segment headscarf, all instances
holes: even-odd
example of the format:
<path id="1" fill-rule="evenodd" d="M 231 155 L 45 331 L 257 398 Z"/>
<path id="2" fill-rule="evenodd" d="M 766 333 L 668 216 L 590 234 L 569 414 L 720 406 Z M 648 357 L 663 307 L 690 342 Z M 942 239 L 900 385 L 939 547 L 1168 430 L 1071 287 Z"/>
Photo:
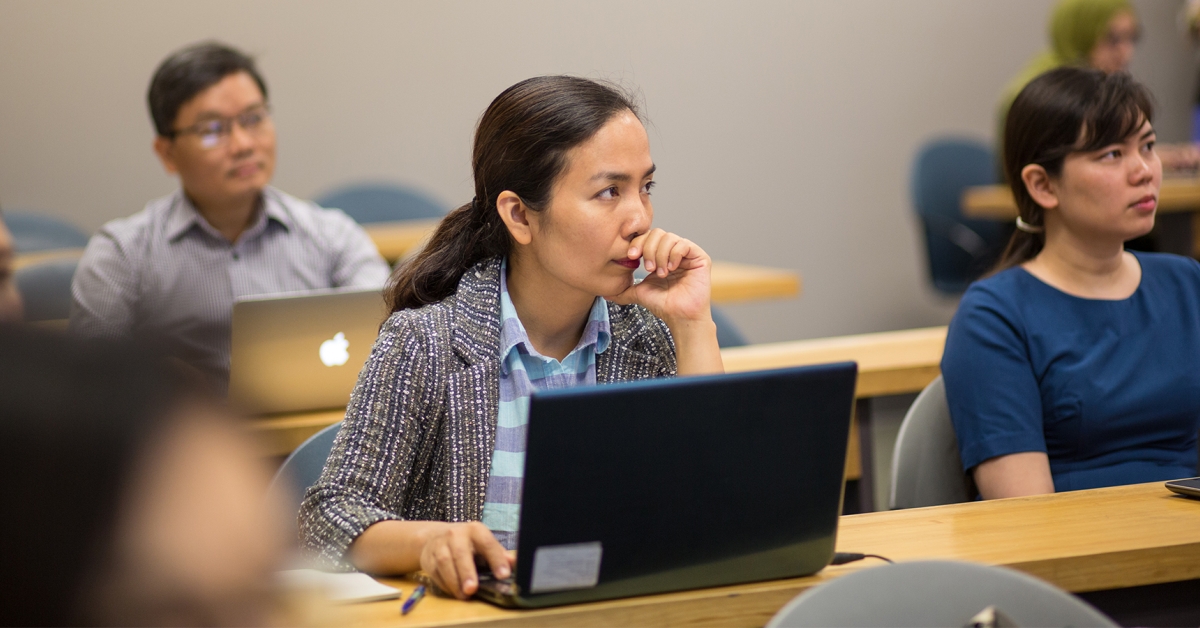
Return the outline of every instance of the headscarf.
<path id="1" fill-rule="evenodd" d="M 1049 26 L 1051 48 L 1038 55 L 1007 85 L 1003 93 L 998 111 L 1000 132 L 997 141 L 1002 142 L 1004 124 L 1009 108 L 1019 92 L 1031 81 L 1041 74 L 1052 69 L 1069 65 L 1086 65 L 1089 55 L 1100 39 L 1106 34 L 1109 21 L 1117 14 L 1124 12 L 1136 15 L 1130 0 L 1061 0 L 1054 9 Z"/>

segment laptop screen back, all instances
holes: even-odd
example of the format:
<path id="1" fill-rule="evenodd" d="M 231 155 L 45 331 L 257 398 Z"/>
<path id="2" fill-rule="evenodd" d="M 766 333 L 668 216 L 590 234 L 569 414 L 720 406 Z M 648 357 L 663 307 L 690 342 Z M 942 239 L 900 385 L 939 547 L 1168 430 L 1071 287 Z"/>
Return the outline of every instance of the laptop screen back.
<path id="1" fill-rule="evenodd" d="M 532 396 L 518 550 L 517 586 L 525 602 L 561 603 L 805 575 L 823 568 L 832 556 L 841 499 L 857 365 L 845 363 L 762 372 L 649 381 L 540 393 Z M 571 569 L 589 571 L 592 559 L 599 565 L 592 587 L 585 576 L 569 583 Z"/>
<path id="2" fill-rule="evenodd" d="M 270 295 L 237 300 L 233 310 L 230 380 L 230 399 L 249 411 L 259 414 L 327 409 L 345 406 L 377 336 L 380 323 L 386 318 L 387 312 L 380 289 L 354 290 L 319 291 L 299 294 Z"/>

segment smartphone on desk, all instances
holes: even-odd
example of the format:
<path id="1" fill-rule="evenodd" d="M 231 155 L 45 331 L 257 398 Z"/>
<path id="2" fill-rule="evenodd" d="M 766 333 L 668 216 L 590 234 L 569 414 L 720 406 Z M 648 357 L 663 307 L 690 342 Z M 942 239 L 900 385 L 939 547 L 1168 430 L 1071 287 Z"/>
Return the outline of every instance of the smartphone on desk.
<path id="1" fill-rule="evenodd" d="M 1165 483 L 1166 488 L 1176 493 L 1189 497 L 1200 499 L 1200 477 L 1170 481 Z"/>

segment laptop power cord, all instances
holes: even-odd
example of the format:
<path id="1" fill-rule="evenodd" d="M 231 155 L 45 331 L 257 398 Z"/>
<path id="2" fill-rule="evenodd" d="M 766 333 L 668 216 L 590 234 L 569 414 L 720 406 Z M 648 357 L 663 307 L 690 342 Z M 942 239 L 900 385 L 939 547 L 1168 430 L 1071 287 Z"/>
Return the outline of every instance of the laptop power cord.
<path id="1" fill-rule="evenodd" d="M 830 565 L 841 565 L 862 560 L 866 558 L 875 558 L 890 563 L 895 562 L 883 556 L 873 554 L 853 553 L 839 552 L 835 553 Z"/>

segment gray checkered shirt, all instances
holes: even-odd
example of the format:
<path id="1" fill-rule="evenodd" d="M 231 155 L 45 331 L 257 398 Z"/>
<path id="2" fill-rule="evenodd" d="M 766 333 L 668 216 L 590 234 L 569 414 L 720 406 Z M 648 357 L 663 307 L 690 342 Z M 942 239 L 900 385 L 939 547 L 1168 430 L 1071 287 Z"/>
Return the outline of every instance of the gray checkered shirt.
<path id="1" fill-rule="evenodd" d="M 69 329 L 83 335 L 108 338 L 135 335 L 169 342 L 177 356 L 209 375 L 223 390 L 229 379 L 232 305 L 238 297 L 282 292 L 341 287 L 383 287 L 390 270 L 363 229 L 341 211 L 322 208 L 269 187 L 263 191 L 264 203 L 253 224 L 232 244 L 204 220 L 181 191 L 153 201 L 137 214 L 107 223 L 90 240 L 73 280 Z"/>

